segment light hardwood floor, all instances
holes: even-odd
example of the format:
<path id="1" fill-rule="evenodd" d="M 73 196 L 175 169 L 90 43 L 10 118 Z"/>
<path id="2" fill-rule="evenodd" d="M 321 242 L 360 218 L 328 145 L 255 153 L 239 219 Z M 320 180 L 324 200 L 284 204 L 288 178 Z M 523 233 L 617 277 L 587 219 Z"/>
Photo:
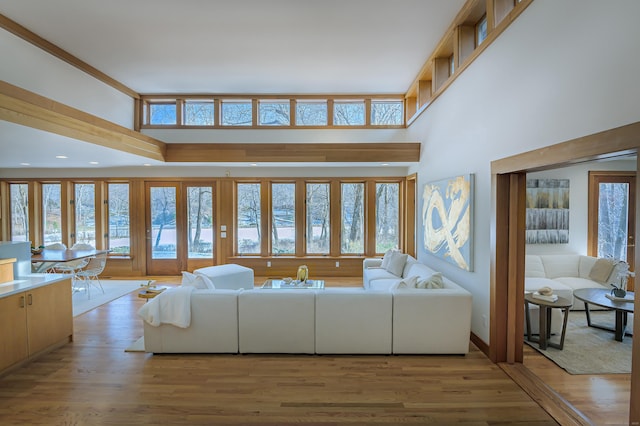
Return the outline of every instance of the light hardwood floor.
<path id="1" fill-rule="evenodd" d="M 315 425 L 416 424 L 558 424 L 498 366 L 492 364 L 473 344 L 467 356 L 346 356 L 242 355 L 156 355 L 124 352 L 125 348 L 142 335 L 142 323 L 135 313 L 144 302 L 135 292 L 75 318 L 75 341 L 0 379 L 0 424 L 100 425 L 105 424 L 270 424 L 303 423 Z M 154 277 L 161 283 L 177 283 L 179 278 Z M 598 390 L 594 398 L 600 397 L 605 390 Z M 536 358 L 533 352 L 527 359 Z"/>

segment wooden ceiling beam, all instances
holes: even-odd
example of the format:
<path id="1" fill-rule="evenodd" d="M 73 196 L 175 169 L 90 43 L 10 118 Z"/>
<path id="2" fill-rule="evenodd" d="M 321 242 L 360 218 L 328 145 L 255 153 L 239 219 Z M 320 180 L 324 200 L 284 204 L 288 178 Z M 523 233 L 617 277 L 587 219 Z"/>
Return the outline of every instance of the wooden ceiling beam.
<path id="1" fill-rule="evenodd" d="M 0 80 L 0 120 L 11 122 L 106 147 L 156 160 L 164 161 L 164 155 L 166 144 L 155 139 L 87 113 L 41 96 Z"/>
<path id="2" fill-rule="evenodd" d="M 166 162 L 298 162 L 302 163 L 315 162 L 351 162 L 355 163 L 368 162 L 418 162 L 420 158 L 420 143 L 413 143 L 247 143 L 222 143 L 218 144 L 198 143 L 177 143 L 167 144 L 166 157 Z"/>

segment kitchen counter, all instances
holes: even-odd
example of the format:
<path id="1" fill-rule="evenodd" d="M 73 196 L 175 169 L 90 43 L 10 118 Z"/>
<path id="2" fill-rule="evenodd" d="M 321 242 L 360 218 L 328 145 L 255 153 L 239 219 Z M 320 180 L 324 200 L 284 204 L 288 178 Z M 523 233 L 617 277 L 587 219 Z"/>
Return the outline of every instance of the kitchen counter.
<path id="1" fill-rule="evenodd" d="M 70 275 L 60 274 L 31 274 L 31 275 L 20 277 L 8 282 L 0 284 L 0 298 L 6 297 L 23 292 L 28 291 L 58 282 L 65 279 L 69 279 Z"/>

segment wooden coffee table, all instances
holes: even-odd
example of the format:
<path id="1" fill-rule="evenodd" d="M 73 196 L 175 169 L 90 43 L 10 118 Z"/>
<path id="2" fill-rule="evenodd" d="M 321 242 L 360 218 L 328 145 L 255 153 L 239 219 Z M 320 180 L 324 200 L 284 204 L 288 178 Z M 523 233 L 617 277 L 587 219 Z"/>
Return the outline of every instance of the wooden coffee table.
<path id="1" fill-rule="evenodd" d="M 141 289 L 138 294 L 138 297 L 147 300 L 151 299 L 155 297 L 159 294 L 166 290 L 169 287 L 154 287 L 150 288 L 144 287 L 146 288 Z"/>
<path id="2" fill-rule="evenodd" d="M 611 292 L 607 289 L 587 288 L 574 290 L 573 294 L 575 298 L 584 302 L 586 316 L 588 326 L 614 332 L 614 337 L 616 341 L 623 341 L 625 334 L 632 337 L 632 333 L 625 333 L 628 313 L 634 313 L 634 303 L 630 301 L 614 301 L 605 296 Z M 592 323 L 589 308 L 589 304 L 614 310 L 615 312 L 615 328 L 611 328 L 606 326 Z M 634 299 L 634 292 L 627 292 L 627 296 L 632 300 Z"/>
<path id="3" fill-rule="evenodd" d="M 569 310 L 572 305 L 571 301 L 565 298 L 560 297 L 554 302 L 547 301 L 533 297 L 533 294 L 529 293 L 525 295 L 525 308 L 527 340 L 531 342 L 538 342 L 540 349 L 546 350 L 548 346 L 561 350 L 563 349 Z M 551 333 L 551 313 L 553 308 L 561 309 L 563 313 L 563 325 L 559 344 L 554 343 L 549 341 Z M 539 315 L 539 339 L 532 338 L 529 310 L 529 304 L 538 305 L 540 310 Z"/>

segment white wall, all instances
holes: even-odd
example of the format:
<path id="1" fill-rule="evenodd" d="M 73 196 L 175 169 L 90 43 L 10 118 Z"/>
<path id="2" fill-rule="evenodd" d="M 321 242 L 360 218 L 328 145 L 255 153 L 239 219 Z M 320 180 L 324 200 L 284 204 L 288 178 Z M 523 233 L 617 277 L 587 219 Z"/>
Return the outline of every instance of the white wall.
<path id="1" fill-rule="evenodd" d="M 569 179 L 570 183 L 569 208 L 569 242 L 565 244 L 527 244 L 526 249 L 527 254 L 547 254 L 570 253 L 587 254 L 588 212 L 588 195 L 589 171 L 636 171 L 636 163 L 635 158 L 630 160 L 591 162 L 568 167 L 526 174 L 528 179 Z"/>
<path id="2" fill-rule="evenodd" d="M 133 128 L 134 104 L 132 98 L 96 79 L 39 48 L 4 30 L 0 30 L 0 79 L 26 90 L 30 91 L 128 128 Z"/>
<path id="3" fill-rule="evenodd" d="M 408 138 L 423 141 L 422 158 L 417 168 L 419 189 L 427 182 L 466 173 L 475 173 L 474 272 L 465 272 L 429 254 L 418 244 L 418 258 L 468 289 L 473 295 L 472 332 L 489 343 L 489 332 L 485 318 L 489 317 L 491 184 L 490 163 L 494 160 L 635 122 L 640 120 L 640 85 L 636 84 L 640 71 L 640 55 L 636 54 L 640 31 L 636 21 L 640 13 L 640 2 L 633 0 L 618 0 L 614 3 L 597 0 L 535 0 L 515 22 L 464 71 L 442 96 L 435 101 L 409 129 Z M 418 235 L 422 235 L 423 227 L 419 222 Z M 422 208 L 421 200 L 418 204 L 418 213 Z"/>

